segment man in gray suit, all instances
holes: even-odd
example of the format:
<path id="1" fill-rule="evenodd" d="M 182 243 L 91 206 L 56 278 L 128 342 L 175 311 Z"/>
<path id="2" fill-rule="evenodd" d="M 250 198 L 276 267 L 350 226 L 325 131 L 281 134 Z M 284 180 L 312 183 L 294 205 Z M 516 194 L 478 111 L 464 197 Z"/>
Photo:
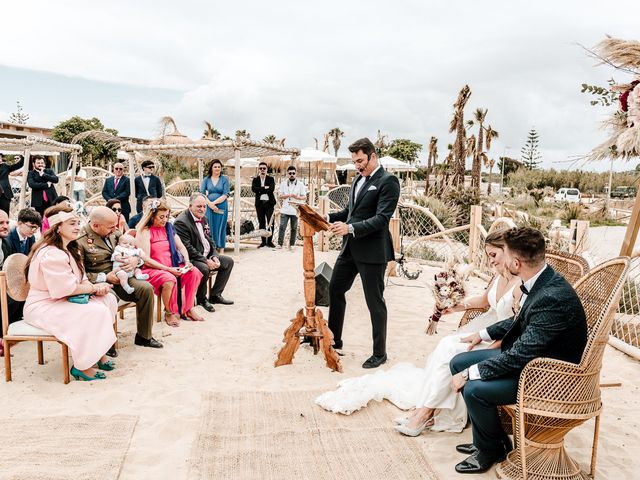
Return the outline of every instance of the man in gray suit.
<path id="1" fill-rule="evenodd" d="M 587 341 L 587 328 L 585 312 L 575 291 L 565 279 L 545 263 L 545 239 L 539 231 L 531 228 L 514 228 L 505 234 L 505 249 L 506 265 L 512 275 L 518 275 L 522 279 L 520 309 L 515 317 L 499 322 L 478 333 L 473 334 L 460 341 L 468 342 L 471 349 L 482 341 L 501 340 L 500 349 L 472 350 L 455 356 L 449 364 L 453 375 L 451 384 L 455 391 L 462 391 L 472 425 L 473 443 L 456 446 L 459 452 L 469 454 L 468 458 L 455 466 L 458 473 L 481 473 L 489 469 L 493 464 L 502 460 L 511 448 L 510 439 L 502 429 L 497 409 L 499 405 L 512 404 L 516 402 L 520 374 L 528 362 L 539 357 L 548 357 L 579 364 Z"/>

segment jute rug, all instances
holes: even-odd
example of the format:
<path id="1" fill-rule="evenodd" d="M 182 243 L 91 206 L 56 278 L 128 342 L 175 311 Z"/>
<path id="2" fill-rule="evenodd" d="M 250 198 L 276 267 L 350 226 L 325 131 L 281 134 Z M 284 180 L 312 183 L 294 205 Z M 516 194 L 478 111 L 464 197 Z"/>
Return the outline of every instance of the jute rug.
<path id="1" fill-rule="evenodd" d="M 116 480 L 119 475 L 138 417 L 125 415 L 115 416 L 63 416 L 13 419 L 0 419 L 0 430 L 4 432 L 0 458 L 0 480 Z"/>
<path id="2" fill-rule="evenodd" d="M 338 480 L 369 479 L 379 480 L 396 479 L 409 480 L 438 478 L 415 439 L 402 437 L 391 427 L 391 411 L 383 403 L 371 402 L 368 407 L 350 416 L 337 415 L 325 411 L 312 402 L 319 392 L 245 392 L 236 394 L 208 393 L 204 395 L 202 423 L 192 451 L 189 480 L 252 479 Z"/>

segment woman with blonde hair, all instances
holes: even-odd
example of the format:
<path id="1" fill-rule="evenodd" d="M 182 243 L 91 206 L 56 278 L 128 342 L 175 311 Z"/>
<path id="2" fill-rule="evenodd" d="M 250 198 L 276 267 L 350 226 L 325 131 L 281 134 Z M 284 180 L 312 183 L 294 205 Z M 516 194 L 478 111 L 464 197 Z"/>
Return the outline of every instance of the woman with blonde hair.
<path id="1" fill-rule="evenodd" d="M 179 326 L 180 319 L 198 321 L 205 320 L 194 309 L 196 292 L 203 274 L 190 263 L 188 253 L 173 226 L 169 221 L 170 209 L 165 201 L 156 199 L 152 201 L 137 227 L 136 244 L 145 254 L 145 264 L 141 271 L 149 276 L 148 282 L 152 284 L 156 294 L 161 293 L 162 300 L 165 308 L 165 322 L 169 325 L 175 327 Z"/>
<path id="2" fill-rule="evenodd" d="M 103 371 L 114 370 L 114 364 L 104 356 L 116 340 L 113 325 L 117 308 L 117 301 L 115 295 L 110 295 L 111 285 L 107 283 L 92 284 L 86 277 L 80 251 L 76 243 L 80 230 L 80 219 L 71 207 L 64 203 L 48 209 L 49 215 L 49 229 L 34 246 L 27 260 L 25 271 L 30 287 L 24 308 L 24 321 L 53 335 L 68 346 L 74 363 L 70 373 L 77 380 L 81 379 L 88 381 L 105 378 Z"/>

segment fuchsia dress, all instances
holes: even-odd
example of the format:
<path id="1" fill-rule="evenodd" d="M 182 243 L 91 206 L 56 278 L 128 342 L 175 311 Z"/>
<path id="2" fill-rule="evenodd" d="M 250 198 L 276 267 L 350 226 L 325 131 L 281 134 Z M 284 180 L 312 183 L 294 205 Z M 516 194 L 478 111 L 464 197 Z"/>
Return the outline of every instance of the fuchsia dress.
<path id="1" fill-rule="evenodd" d="M 197 268 L 193 268 L 186 273 L 180 276 L 182 301 L 182 312 L 178 312 L 178 308 L 177 295 L 178 295 L 177 280 L 175 276 L 169 272 L 149 267 L 145 265 L 142 269 L 143 273 L 150 275 L 148 281 L 153 286 L 156 296 L 159 292 L 161 286 L 165 283 L 170 282 L 176 284 L 173 288 L 170 303 L 170 309 L 172 313 L 183 314 L 189 311 L 194 305 L 195 298 L 197 289 L 202 278 L 202 274 Z M 172 264 L 170 248 L 165 227 L 160 227 L 150 226 L 150 257 L 154 260 L 166 266 L 171 266 Z"/>
<path id="2" fill-rule="evenodd" d="M 66 299 L 86 277 L 82 274 L 75 261 L 68 253 L 53 246 L 45 246 L 36 252 L 31 261 L 28 278 L 30 288 L 24 308 L 24 321 L 53 335 L 69 347 L 75 367 L 80 370 L 90 369 L 103 356 L 116 341 L 113 325 L 117 308 L 117 299 L 112 293 L 102 296 L 91 296 L 88 304 L 78 304 L 70 302 Z"/>

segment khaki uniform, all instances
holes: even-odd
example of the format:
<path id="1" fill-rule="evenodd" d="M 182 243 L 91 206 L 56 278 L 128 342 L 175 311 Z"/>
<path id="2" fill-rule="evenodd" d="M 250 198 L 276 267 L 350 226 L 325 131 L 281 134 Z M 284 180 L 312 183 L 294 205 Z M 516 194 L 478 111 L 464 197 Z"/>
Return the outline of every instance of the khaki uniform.
<path id="1" fill-rule="evenodd" d="M 87 277 L 94 284 L 99 273 L 109 274 L 113 269 L 113 263 L 111 259 L 113 249 L 117 244 L 121 234 L 118 230 L 104 239 L 94 232 L 88 224 L 81 231 L 80 236 L 77 241 L 84 258 L 84 264 Z M 136 303 L 137 325 L 137 334 L 146 340 L 152 338 L 152 331 L 154 319 L 154 290 L 150 283 L 130 277 L 129 282 L 135 291 L 130 294 L 126 293 L 120 284 L 113 285 L 113 292 L 122 300 Z"/>

